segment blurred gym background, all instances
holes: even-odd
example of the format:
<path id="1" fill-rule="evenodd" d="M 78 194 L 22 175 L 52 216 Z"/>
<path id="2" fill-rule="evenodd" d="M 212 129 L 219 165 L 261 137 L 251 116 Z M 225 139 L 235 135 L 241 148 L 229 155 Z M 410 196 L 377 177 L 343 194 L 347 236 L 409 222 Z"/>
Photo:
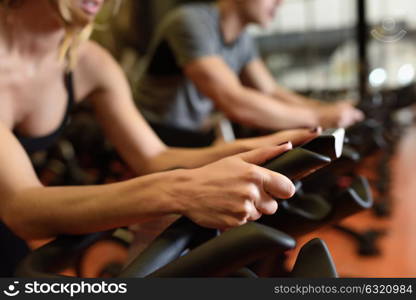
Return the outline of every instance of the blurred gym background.
<path id="1" fill-rule="evenodd" d="M 416 73 L 416 2 L 411 0 L 285 0 L 281 6 L 273 24 L 267 29 L 252 27 L 250 31 L 257 39 L 262 56 L 278 82 L 285 86 L 317 98 L 328 100 L 346 98 L 382 104 L 386 101 L 403 101 L 407 103 L 394 117 L 400 125 L 394 134 L 394 144 L 383 147 L 368 160 L 359 171 L 369 177 L 372 183 L 377 205 L 375 209 L 350 218 L 342 223 L 340 228 L 326 228 L 306 237 L 299 241 L 299 245 L 313 237 L 323 238 L 330 248 L 341 277 L 414 277 L 416 273 L 416 261 L 413 256 L 416 251 L 416 186 L 413 182 L 416 166 L 416 131 L 413 126 L 413 89 Z M 89 184 L 111 182 L 129 178 L 133 176 L 100 134 L 100 129 L 89 116 L 89 107 L 83 104 L 76 112 L 66 136 L 55 149 L 47 153 L 36 154 L 33 158 L 43 181 L 48 184 Z M 124 0 L 120 2 L 109 0 L 106 8 L 99 17 L 93 38 L 108 49 L 119 61 L 126 73 L 134 91 L 141 61 L 145 54 L 154 29 L 168 11 L 182 3 L 198 1 L 184 0 Z M 124 259 L 129 238 L 123 237 L 121 242 L 115 240 L 99 245 L 84 257 L 78 268 L 87 268 L 97 264 L 88 262 L 93 253 L 101 253 L 100 257 L 115 261 Z M 98 271 L 94 270 L 77 270 L 85 275 L 96 276 Z M 292 263 L 296 250 L 288 254 L 288 265 Z M 110 273 L 113 265 L 102 262 Z"/>

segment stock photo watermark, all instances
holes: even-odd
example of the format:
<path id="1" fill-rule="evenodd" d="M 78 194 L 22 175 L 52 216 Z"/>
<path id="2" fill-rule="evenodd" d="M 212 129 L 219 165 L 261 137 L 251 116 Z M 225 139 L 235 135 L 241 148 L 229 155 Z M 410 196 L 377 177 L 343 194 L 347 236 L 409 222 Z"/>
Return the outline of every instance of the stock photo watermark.
<path id="1" fill-rule="evenodd" d="M 93 295 L 118 294 L 118 295 L 127 293 L 127 283 L 109 283 L 104 281 L 92 283 L 83 281 L 67 283 L 63 282 L 55 282 L 51 283 L 47 282 L 39 282 L 37 281 L 22 283 L 15 281 L 8 285 L 6 289 L 2 290 L 4 295 L 10 297 L 15 297 L 19 295 L 46 295 L 50 294 L 61 295 L 65 295 L 71 297 L 71 298 L 77 295 Z"/>
<path id="2" fill-rule="evenodd" d="M 401 24 L 397 23 L 395 19 L 393 18 L 384 18 L 381 24 L 371 31 L 371 33 L 372 37 L 381 42 L 388 43 L 392 43 L 397 42 L 401 40 L 407 35 L 407 31 L 401 27 Z"/>

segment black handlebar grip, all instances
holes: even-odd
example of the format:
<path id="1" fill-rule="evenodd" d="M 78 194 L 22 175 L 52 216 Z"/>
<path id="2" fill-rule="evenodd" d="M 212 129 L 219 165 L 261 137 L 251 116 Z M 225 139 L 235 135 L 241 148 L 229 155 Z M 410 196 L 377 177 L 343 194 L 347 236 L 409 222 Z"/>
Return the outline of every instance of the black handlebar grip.
<path id="1" fill-rule="evenodd" d="M 123 278 L 143 278 L 178 258 L 182 255 L 184 251 L 191 246 L 195 239 L 199 239 L 203 242 L 217 236 L 217 230 L 203 228 L 197 225 L 190 220 L 184 217 L 182 217 L 172 224 L 161 234 L 140 254 L 124 269 L 118 277 Z"/>
<path id="2" fill-rule="evenodd" d="M 291 277 L 298 278 L 338 278 L 338 276 L 334 262 L 327 246 L 325 242 L 319 239 L 315 238 L 303 246 L 300 251 L 296 260 L 295 264 L 291 273 Z"/>
<path id="3" fill-rule="evenodd" d="M 294 201 L 286 201 L 282 202 L 280 207 L 276 214 L 272 216 L 263 216 L 258 222 L 272 227 L 282 231 L 296 238 L 314 231 L 324 226 L 335 224 L 349 216 L 365 210 L 371 207 L 373 202 L 368 182 L 364 177 L 358 177 L 350 187 L 345 189 L 338 194 L 331 197 L 329 201 L 316 195 L 314 198 L 310 196 L 295 205 L 293 203 Z"/>
<path id="4" fill-rule="evenodd" d="M 276 158 L 265 163 L 263 167 L 273 171 L 278 172 L 286 176 L 292 180 L 299 180 L 305 177 L 319 169 L 331 163 L 331 159 L 329 157 L 301 148 L 296 148 L 287 152 Z"/>
<path id="5" fill-rule="evenodd" d="M 246 224 L 229 230 L 194 249 L 187 254 L 149 275 L 149 277 L 211 277 L 226 276 L 266 255 L 281 253 L 294 248 L 296 244 L 295 240 L 291 237 L 284 233 L 263 225 L 255 223 L 248 223 Z"/>

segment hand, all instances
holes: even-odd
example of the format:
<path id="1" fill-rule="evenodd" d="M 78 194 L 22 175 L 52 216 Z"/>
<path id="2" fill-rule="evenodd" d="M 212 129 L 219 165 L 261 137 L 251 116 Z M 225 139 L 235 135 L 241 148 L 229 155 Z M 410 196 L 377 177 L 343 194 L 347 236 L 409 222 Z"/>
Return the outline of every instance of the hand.
<path id="1" fill-rule="evenodd" d="M 244 224 L 248 221 L 258 220 L 264 214 L 275 214 L 278 205 L 274 198 L 285 199 L 292 197 L 296 191 L 292 182 L 285 176 L 257 166 L 291 149 L 293 145 L 289 143 L 281 146 L 263 148 L 226 158 L 201 168 L 190 170 L 180 170 L 181 174 L 180 179 L 170 190 L 169 195 L 174 201 L 178 201 L 181 213 L 200 225 L 209 228 L 226 229 Z"/>
<path id="2" fill-rule="evenodd" d="M 358 99 L 354 99 L 350 98 L 352 99 L 344 99 L 338 100 L 334 103 L 345 103 L 349 104 L 353 106 L 357 106 L 355 105 L 359 104 L 359 100 Z"/>
<path id="3" fill-rule="evenodd" d="M 349 103 L 344 101 L 336 103 L 322 106 L 318 109 L 318 115 L 319 123 L 322 127 L 327 128 L 345 128 L 350 126 L 364 119 L 364 114 Z"/>
<path id="4" fill-rule="evenodd" d="M 291 142 L 293 146 L 297 146 L 305 143 L 311 140 L 320 135 L 322 130 L 319 126 L 318 128 L 312 129 L 299 129 L 279 131 L 279 132 L 269 135 L 261 137 L 237 140 L 236 143 L 240 143 L 244 149 L 248 151 L 264 147 L 280 145 L 283 143 Z"/>
<path id="5" fill-rule="evenodd" d="M 330 106 L 336 104 L 348 104 L 354 106 L 356 106 L 359 102 L 358 100 L 354 99 L 342 99 L 340 100 L 336 100 L 335 102 L 333 101 L 331 102 L 319 100 L 314 100 L 314 102 L 320 106 Z"/>

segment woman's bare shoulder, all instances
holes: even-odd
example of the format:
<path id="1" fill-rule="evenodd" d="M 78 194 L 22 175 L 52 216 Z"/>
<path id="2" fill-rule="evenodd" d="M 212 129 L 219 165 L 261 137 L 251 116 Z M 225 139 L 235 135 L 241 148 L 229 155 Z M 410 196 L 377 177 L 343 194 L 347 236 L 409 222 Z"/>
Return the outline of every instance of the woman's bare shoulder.
<path id="1" fill-rule="evenodd" d="M 90 69 L 92 68 L 93 71 L 97 71 L 97 68 L 102 69 L 100 68 L 105 68 L 114 61 L 113 57 L 109 52 L 95 41 L 87 41 L 81 45 L 79 49 L 79 53 L 77 67 Z"/>
<path id="2" fill-rule="evenodd" d="M 79 97 L 83 98 L 95 90 L 102 88 L 103 84 L 108 81 L 108 76 L 114 72 L 114 68 L 117 64 L 109 52 L 94 41 L 87 41 L 81 45 L 78 51 L 78 59 L 74 70 L 76 75 L 75 82 L 79 93 L 80 93 Z"/>

